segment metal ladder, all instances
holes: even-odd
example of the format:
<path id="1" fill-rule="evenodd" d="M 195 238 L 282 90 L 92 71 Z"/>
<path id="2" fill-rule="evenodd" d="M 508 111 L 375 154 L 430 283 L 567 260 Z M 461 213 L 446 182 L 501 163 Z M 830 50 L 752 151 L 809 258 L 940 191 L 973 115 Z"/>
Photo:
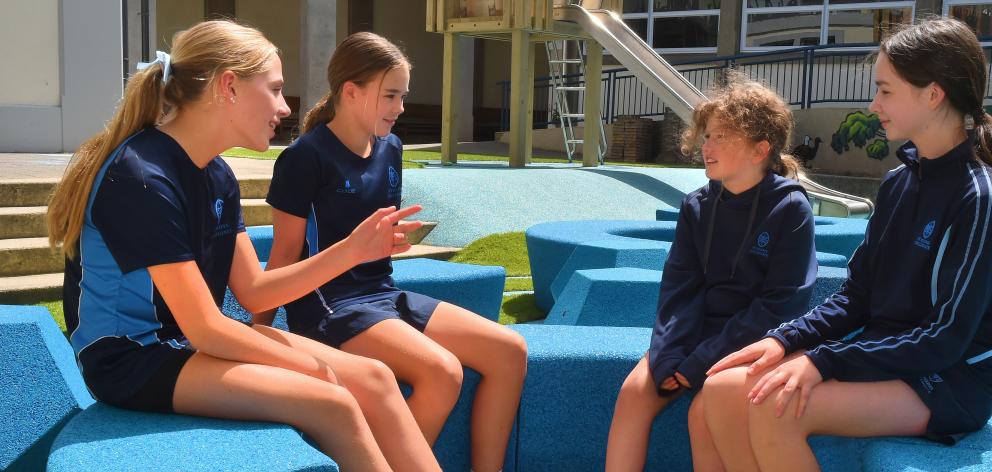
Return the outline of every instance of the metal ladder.
<path id="1" fill-rule="evenodd" d="M 570 64 L 578 65 L 580 74 L 584 71 L 584 42 L 579 40 L 546 41 L 545 43 L 549 64 L 551 92 L 549 98 L 551 108 L 557 115 L 560 127 L 562 131 L 568 161 L 572 162 L 577 146 L 584 143 L 583 139 L 576 138 L 575 133 L 574 122 L 584 120 L 584 113 L 574 113 L 570 111 L 569 99 L 585 92 L 585 86 L 566 83 L 565 77 L 568 73 L 567 68 Z M 603 123 L 601 118 L 598 122 L 600 129 L 600 140 L 598 148 L 598 162 L 603 165 L 606 154 L 607 144 Z M 569 57 L 570 51 L 575 51 L 571 53 L 578 57 Z"/>

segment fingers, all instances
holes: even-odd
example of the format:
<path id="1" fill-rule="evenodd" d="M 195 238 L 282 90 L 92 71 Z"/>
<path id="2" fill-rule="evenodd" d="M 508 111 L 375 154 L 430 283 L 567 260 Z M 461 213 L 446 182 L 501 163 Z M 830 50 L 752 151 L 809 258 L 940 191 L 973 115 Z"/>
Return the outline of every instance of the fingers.
<path id="1" fill-rule="evenodd" d="M 675 390 L 680 387 L 678 383 L 674 377 L 669 377 L 664 380 L 661 385 L 662 389 L 671 391 Z"/>
<path id="2" fill-rule="evenodd" d="M 767 367 L 775 362 L 775 360 L 770 352 L 764 351 L 761 356 L 754 362 L 749 366 L 748 371 L 748 375 L 756 375 L 766 369 Z"/>
<path id="3" fill-rule="evenodd" d="M 412 205 L 412 206 L 393 211 L 387 216 L 383 215 L 388 222 L 392 225 L 396 224 L 400 221 L 412 215 L 417 213 L 423 209 L 420 205 Z M 390 207 L 391 209 L 395 209 L 394 207 Z"/>
<path id="4" fill-rule="evenodd" d="M 419 221 L 399 221 L 393 228 L 393 230 L 399 232 L 404 233 L 408 233 L 417 230 L 423 226 L 423 222 Z"/>
<path id="5" fill-rule="evenodd" d="M 796 417 L 797 419 L 802 416 L 808 404 L 809 398 L 813 387 L 807 385 L 803 385 L 800 389 L 800 393 L 796 413 Z"/>
<path id="6" fill-rule="evenodd" d="M 393 238 L 393 246 L 400 246 L 408 243 L 406 234 L 400 233 L 394 233 Z"/>
<path id="7" fill-rule="evenodd" d="M 390 255 L 395 255 L 403 253 L 411 249 L 412 247 L 411 245 L 407 243 L 407 244 L 398 245 L 394 245 L 391 250 Z"/>
<path id="8" fill-rule="evenodd" d="M 759 404 L 773 391 L 779 386 L 783 384 L 788 376 L 782 371 L 777 369 L 764 375 L 754 387 L 749 394 L 749 397 L 753 404 Z"/>
<path id="9" fill-rule="evenodd" d="M 760 353 L 757 353 L 749 347 L 745 348 L 730 354 L 725 357 L 712 366 L 705 375 L 710 376 L 726 369 L 749 362 L 757 358 Z"/>
<path id="10" fill-rule="evenodd" d="M 776 418 L 781 417 L 784 412 L 786 407 L 793 397 L 798 384 L 796 377 L 790 377 L 783 388 L 779 390 L 776 402 L 775 414 Z"/>

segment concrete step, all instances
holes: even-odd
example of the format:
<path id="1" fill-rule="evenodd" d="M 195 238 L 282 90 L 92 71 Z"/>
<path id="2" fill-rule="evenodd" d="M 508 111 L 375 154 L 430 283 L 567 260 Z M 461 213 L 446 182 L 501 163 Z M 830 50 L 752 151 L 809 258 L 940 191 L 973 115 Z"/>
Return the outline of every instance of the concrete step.
<path id="1" fill-rule="evenodd" d="M 0 278 L 0 304 L 11 304 L 24 305 L 62 299 L 63 272 L 57 273 Z"/>
<path id="2" fill-rule="evenodd" d="M 26 238 L 43 237 L 47 235 L 45 220 L 46 206 L 27 206 L 25 207 L 8 207 L 0 208 L 0 239 Z"/>
<path id="3" fill-rule="evenodd" d="M 58 300 L 62 299 L 63 268 L 60 264 L 56 272 L 43 274 L 8 277 L 0 277 L 0 304 L 34 304 L 45 301 Z M 408 252 L 395 258 L 400 259 L 421 257 L 446 260 L 454 255 L 461 248 L 416 245 Z"/>
<path id="4" fill-rule="evenodd" d="M 65 265 L 60 251 L 50 249 L 47 238 L 43 237 L 24 238 L 0 240 L 0 277 L 6 277 L 41 274 L 52 273 L 61 271 Z"/>
<path id="5" fill-rule="evenodd" d="M 48 199 L 60 179 L 56 178 L 40 178 L 36 179 L 0 179 L 0 207 L 22 207 L 43 206 L 47 205 Z M 264 199 L 267 195 L 271 176 L 261 175 L 239 177 L 239 185 L 242 198 L 247 199 Z"/>
<path id="6" fill-rule="evenodd" d="M 6 239 L 47 237 L 47 232 L 45 221 L 46 206 L 30 206 L 28 207 L 8 207 L 0 208 L 0 240 Z M 271 225 L 271 207 L 261 198 L 246 198 L 241 200 L 244 219 L 247 226 L 264 225 Z"/>
<path id="7" fill-rule="evenodd" d="M 40 178 L 36 179 L 8 179 L 0 180 L 0 207 L 45 206 L 54 187 L 60 179 L 56 178 Z"/>

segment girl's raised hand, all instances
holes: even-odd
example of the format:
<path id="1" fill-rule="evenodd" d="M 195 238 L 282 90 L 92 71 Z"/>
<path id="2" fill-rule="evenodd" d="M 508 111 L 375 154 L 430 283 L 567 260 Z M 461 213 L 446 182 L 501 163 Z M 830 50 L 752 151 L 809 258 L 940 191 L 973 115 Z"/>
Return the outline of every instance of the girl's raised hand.
<path id="1" fill-rule="evenodd" d="M 775 339 L 768 337 L 760 340 L 737 351 L 726 356 L 711 367 L 707 372 L 707 376 L 709 376 L 726 369 L 748 363 L 752 363 L 748 369 L 748 375 L 754 375 L 760 372 L 767 367 L 776 363 L 783 359 L 785 355 L 784 347 Z"/>
<path id="2" fill-rule="evenodd" d="M 822 376 L 808 356 L 802 355 L 780 365 L 766 374 L 759 380 L 748 394 L 748 399 L 755 405 L 759 404 L 779 386 L 783 386 L 776 396 L 775 416 L 780 418 L 797 389 L 800 394 L 795 416 L 799 418 L 806 408 L 811 391 L 816 385 L 822 382 Z"/>
<path id="3" fill-rule="evenodd" d="M 419 204 L 397 210 L 393 207 L 379 209 L 367 218 L 354 229 L 347 239 L 353 255 L 359 263 L 380 259 L 407 251 L 411 246 L 407 239 L 407 234 L 421 227 L 422 223 L 418 221 L 407 222 L 401 220 L 418 212 L 423 208 Z"/>

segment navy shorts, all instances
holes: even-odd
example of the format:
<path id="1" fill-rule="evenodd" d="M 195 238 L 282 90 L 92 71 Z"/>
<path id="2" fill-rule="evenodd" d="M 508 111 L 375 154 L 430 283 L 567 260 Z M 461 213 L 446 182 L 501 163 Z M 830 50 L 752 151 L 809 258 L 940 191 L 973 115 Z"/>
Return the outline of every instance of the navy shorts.
<path id="1" fill-rule="evenodd" d="M 178 343 L 172 344 L 156 343 L 145 346 L 136 346 L 134 342 L 117 338 L 104 338 L 80 352 L 79 361 L 85 382 L 95 399 L 114 406 L 134 410 L 167 413 L 173 412 L 173 396 L 179 373 L 195 351 Z"/>
<path id="2" fill-rule="evenodd" d="M 977 376 L 972 367 L 962 364 L 937 374 L 911 379 L 903 379 L 917 394 L 930 410 L 931 416 L 926 429 L 925 437 L 936 442 L 952 445 L 969 433 L 982 429 L 989 419 L 992 407 L 992 392 L 986 391 L 986 387 L 976 380 Z"/>
<path id="3" fill-rule="evenodd" d="M 401 319 L 422 333 L 440 301 L 431 297 L 413 292 L 395 290 L 372 295 L 365 295 L 352 299 L 339 300 L 334 303 L 332 313 L 325 315 L 314 328 L 298 334 L 317 340 L 336 348 L 383 320 L 392 319 Z"/>

